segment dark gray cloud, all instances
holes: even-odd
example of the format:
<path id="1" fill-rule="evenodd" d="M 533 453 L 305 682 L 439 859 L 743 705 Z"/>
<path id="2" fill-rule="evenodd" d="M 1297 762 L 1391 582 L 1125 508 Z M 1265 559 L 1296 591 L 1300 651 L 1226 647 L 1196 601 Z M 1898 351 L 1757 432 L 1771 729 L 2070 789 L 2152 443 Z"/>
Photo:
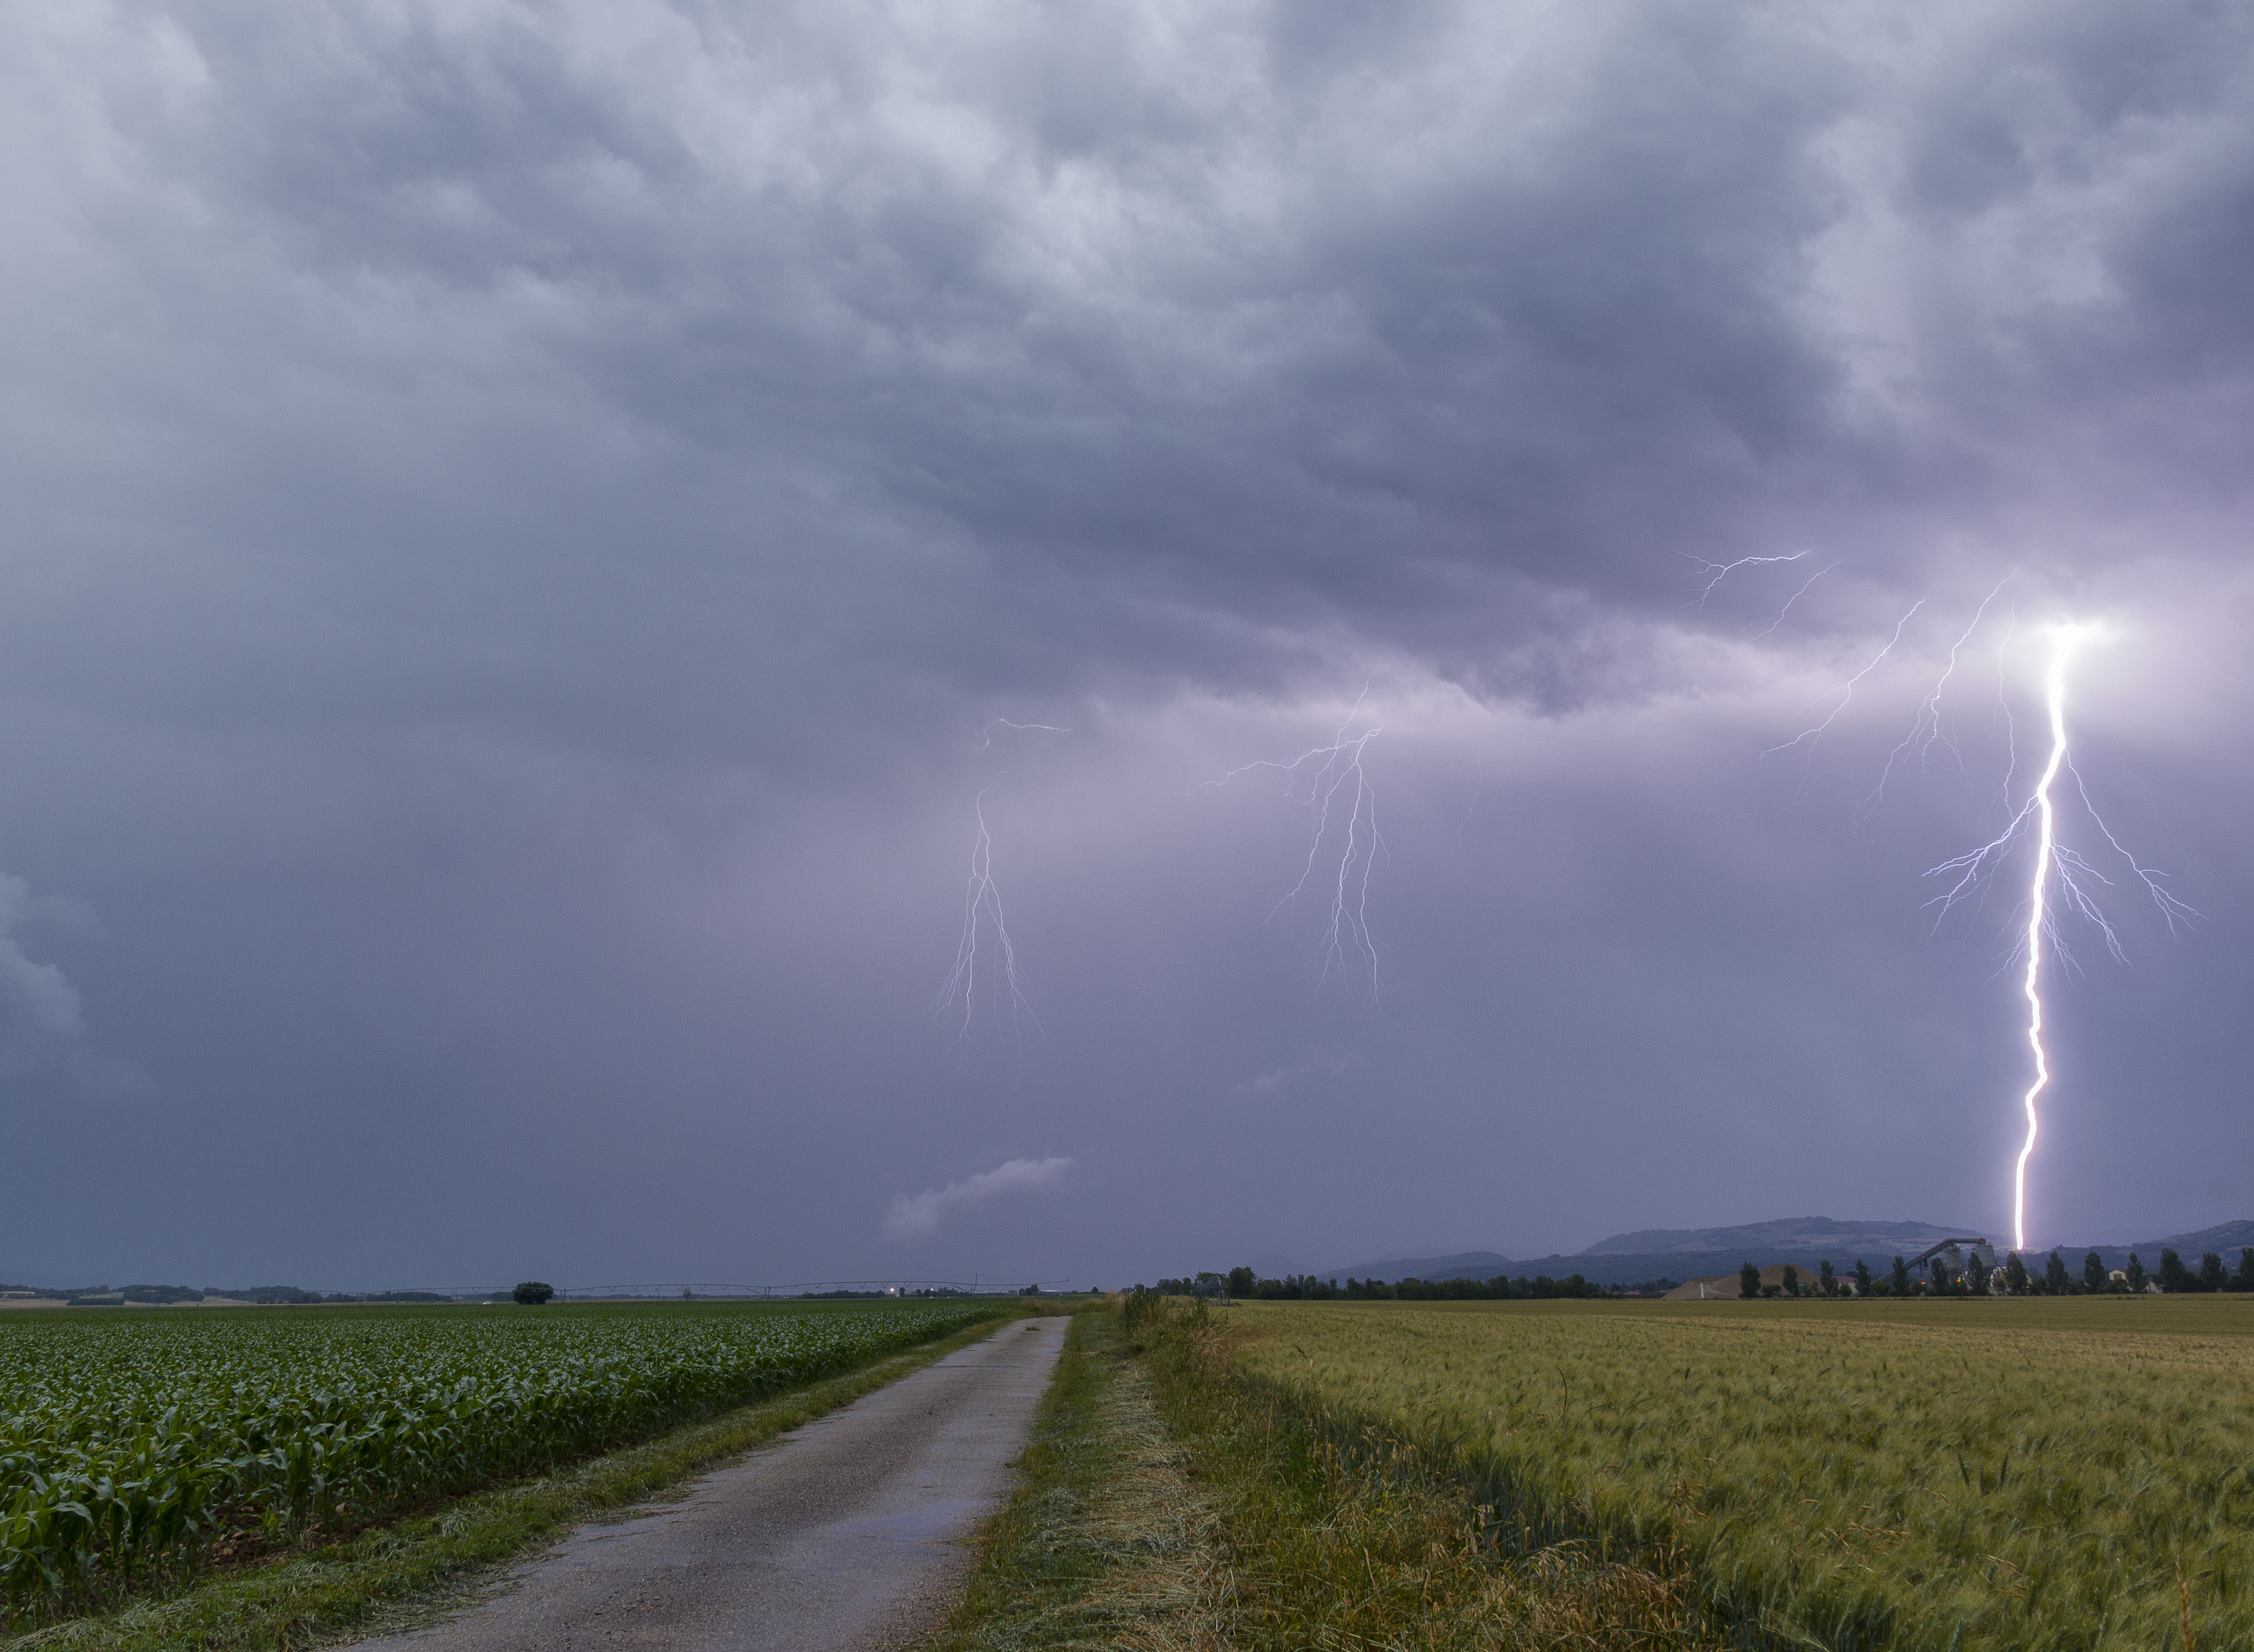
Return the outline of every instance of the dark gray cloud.
<path id="1" fill-rule="evenodd" d="M 0 1267 L 402 1284 L 555 1274 L 771 1277 L 897 1268 L 886 1201 L 1021 1163 L 1076 1163 L 1070 1200 L 955 1200 L 923 1265 L 1145 1276 L 1256 1250 L 1313 1264 L 1429 1242 L 1545 1250 L 1615 1229 L 1796 1211 L 1995 1222 L 2017 1053 L 1999 963 L 2010 894 L 1932 934 L 1922 870 L 1996 830 L 2038 623 L 2069 607 L 2117 621 L 2079 710 L 2092 794 L 2208 920 L 2181 940 L 2124 917 L 2133 971 L 2094 961 L 2074 985 L 2048 1197 L 2073 1236 L 2243 1215 L 2243 879 L 2222 825 L 2243 808 L 2250 331 L 2238 290 L 2254 234 L 2254 41 L 2231 8 L 1302 5 L 914 8 L 494 5 L 70 10 L 9 21 L 0 166 L 7 202 L 0 756 L 5 1083 L 22 1135 Z M 1272 771 L 1200 783 L 1327 740 L 1362 691 L 1384 853 L 1370 864 L 1383 991 L 1321 970 L 1322 886 L 1336 866 L 1305 802 Z M 936 1018 L 980 792 L 1032 1015 Z M 1983 600 L 1942 709 L 1944 739 L 1886 765 Z M 1821 722 L 1900 623 L 1900 641 L 1818 740 L 1760 756 Z M 983 741 L 996 717 L 1073 731 L 1024 751 Z M 100 921 L 20 921 L 67 897 Z"/>

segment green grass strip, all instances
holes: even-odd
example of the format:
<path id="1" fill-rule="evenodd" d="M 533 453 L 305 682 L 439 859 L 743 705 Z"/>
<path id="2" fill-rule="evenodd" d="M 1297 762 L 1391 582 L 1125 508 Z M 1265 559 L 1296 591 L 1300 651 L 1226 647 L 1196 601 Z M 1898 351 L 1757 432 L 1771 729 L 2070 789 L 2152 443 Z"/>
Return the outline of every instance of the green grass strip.
<path id="1" fill-rule="evenodd" d="M 242 1570 L 214 1573 L 99 1615 L 74 1620 L 9 1640 L 8 1652 L 295 1652 L 411 1628 L 473 1600 L 496 1568 L 586 1521 L 632 1507 L 701 1472 L 866 1395 L 996 1331 L 1006 1317 L 980 1323 L 925 1347 L 547 1476 L 511 1484 L 318 1548 Z"/>
<path id="2" fill-rule="evenodd" d="M 1145 1371 L 1120 1345 L 1116 1314 L 1084 1311 L 1074 1315 L 1052 1387 L 1042 1404 L 1012 1500 L 986 1528 L 969 1586 L 948 1627 L 927 1646 L 934 1652 L 1057 1652 L 1065 1648 L 1220 1648 L 1212 1508 L 1190 1474 L 1186 1454 L 1158 1418 Z"/>

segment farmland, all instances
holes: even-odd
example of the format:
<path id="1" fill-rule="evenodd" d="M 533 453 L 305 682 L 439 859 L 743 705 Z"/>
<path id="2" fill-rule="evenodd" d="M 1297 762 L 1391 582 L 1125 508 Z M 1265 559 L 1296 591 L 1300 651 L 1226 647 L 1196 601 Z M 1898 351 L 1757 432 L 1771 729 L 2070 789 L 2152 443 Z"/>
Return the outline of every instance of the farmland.
<path id="1" fill-rule="evenodd" d="M 2254 1302 L 2211 1298 L 1900 1304 L 1250 1304 L 1234 1311 L 1235 1369 L 1343 1440 L 1376 1434 L 1414 1446 L 1471 1486 L 1507 1551 L 1581 1537 L 1621 1560 L 1663 1556 L 1732 1620 L 1835 1648 L 1947 1645 L 1963 1651 L 2254 1644 L 2254 1492 L 2246 1462 L 2254 1424 Z"/>
<path id="2" fill-rule="evenodd" d="M 123 1318 L 99 1312 L 15 1317 L 0 1324 L 0 1586 L 15 1613 L 62 1601 L 191 1560 L 224 1533 L 254 1530 L 273 1539 L 367 1520 L 436 1495 L 533 1472 L 810 1382 L 1008 1311 L 991 1302 L 919 1305 L 592 1306 L 538 1309 L 273 1309 Z"/>

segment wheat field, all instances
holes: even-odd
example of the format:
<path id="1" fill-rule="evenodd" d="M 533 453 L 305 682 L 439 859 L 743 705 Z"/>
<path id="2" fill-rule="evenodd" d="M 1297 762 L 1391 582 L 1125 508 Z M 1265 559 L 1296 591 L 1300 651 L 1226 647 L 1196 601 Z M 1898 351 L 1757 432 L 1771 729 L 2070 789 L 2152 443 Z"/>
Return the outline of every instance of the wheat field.
<path id="1" fill-rule="evenodd" d="M 1694 1571 L 1716 1606 L 1779 1643 L 1848 1648 L 1925 1646 L 1960 1652 L 2254 1646 L 2254 1298 L 2208 1297 L 1942 1302 L 1246 1304 L 1229 1316 L 1242 1340 L 1234 1368 L 1351 1432 L 1375 1429 L 1442 1457 L 1494 1506 L 1496 1535 L 1513 1548 L 1585 1536 L 1620 1558 L 1666 1552 Z"/>

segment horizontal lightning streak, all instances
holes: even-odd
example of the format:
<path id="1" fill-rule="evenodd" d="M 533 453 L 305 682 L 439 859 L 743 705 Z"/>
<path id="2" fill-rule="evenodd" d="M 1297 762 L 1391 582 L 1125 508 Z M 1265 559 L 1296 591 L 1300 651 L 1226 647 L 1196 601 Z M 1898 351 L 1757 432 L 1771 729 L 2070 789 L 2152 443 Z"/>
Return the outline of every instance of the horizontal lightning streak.
<path id="1" fill-rule="evenodd" d="M 1803 550 L 1787 556 L 1760 556 L 1742 557 L 1726 564 L 1718 563 L 1689 552 L 1676 553 L 1698 564 L 1700 572 L 1708 576 L 1704 584 L 1687 606 L 1703 607 L 1707 600 L 1730 573 L 1743 567 L 1795 563 L 1812 553 Z"/>

